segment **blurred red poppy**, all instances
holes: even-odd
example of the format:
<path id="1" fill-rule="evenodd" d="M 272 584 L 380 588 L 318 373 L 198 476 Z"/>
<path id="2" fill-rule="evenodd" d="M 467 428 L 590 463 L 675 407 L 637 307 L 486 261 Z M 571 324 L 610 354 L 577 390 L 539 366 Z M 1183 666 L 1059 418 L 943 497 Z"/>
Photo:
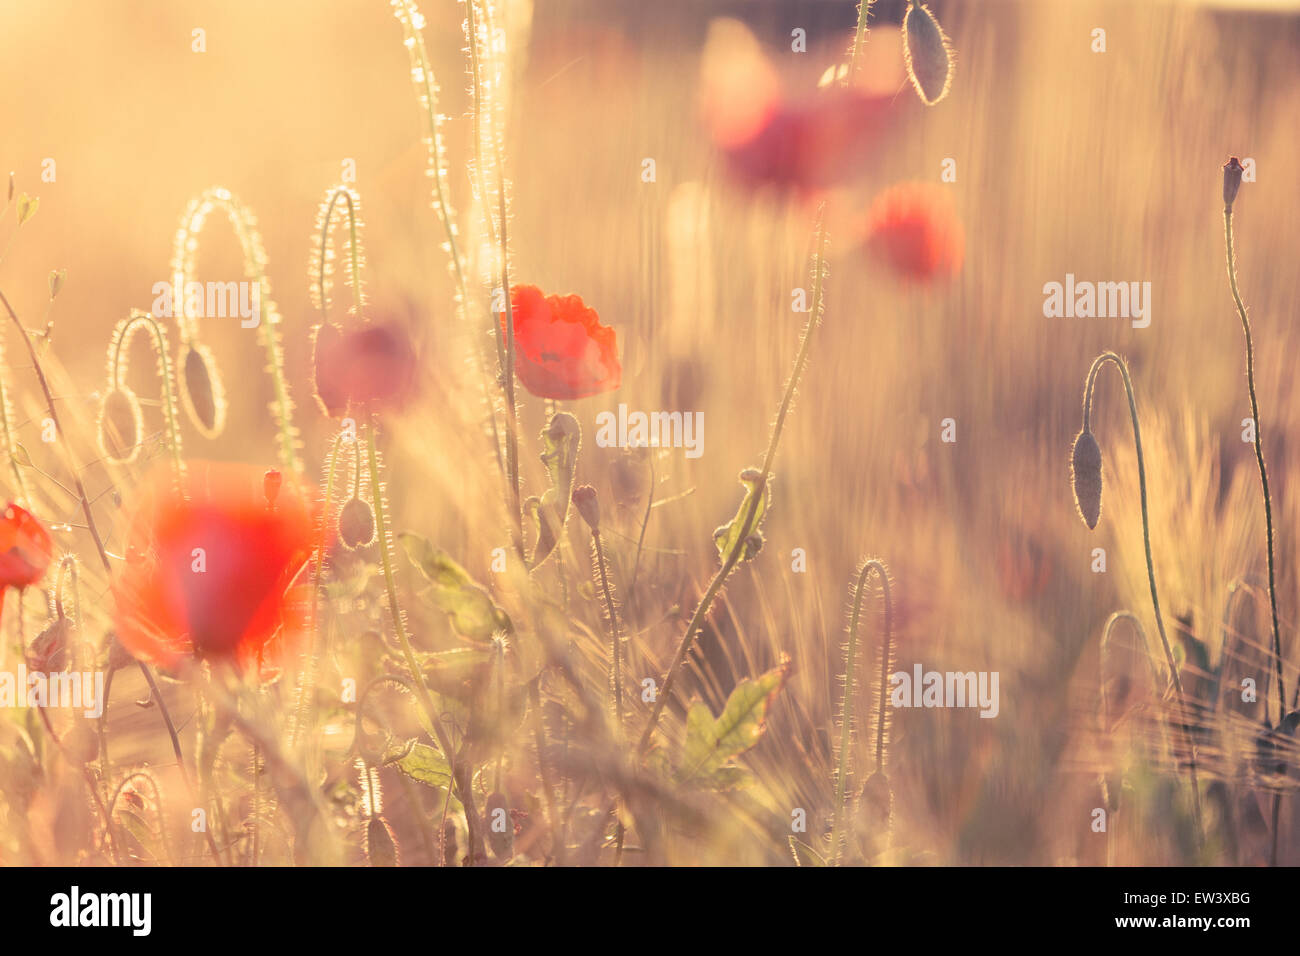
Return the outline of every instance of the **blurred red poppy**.
<path id="1" fill-rule="evenodd" d="M 700 103 L 704 127 L 735 178 L 750 186 L 769 185 L 808 192 L 840 185 L 869 167 L 903 108 L 896 94 L 901 78 L 901 54 L 861 59 L 852 83 L 844 82 L 844 72 L 829 71 L 815 90 L 792 92 L 779 73 L 776 64 L 746 25 L 724 18 L 711 24 L 701 60 Z"/>
<path id="2" fill-rule="evenodd" d="M 888 188 L 873 201 L 863 231 L 863 238 L 870 249 L 885 260 L 899 275 L 910 281 L 924 282 L 954 276 L 960 271 L 964 257 L 964 231 L 947 190 L 937 183 L 906 182 Z"/>
<path id="3" fill-rule="evenodd" d="M 346 414 L 350 406 L 366 406 L 372 410 L 380 408 L 399 410 L 410 400 L 415 390 L 417 363 L 410 337 L 403 327 L 394 323 L 375 323 L 344 330 L 326 322 L 316 330 L 314 348 L 315 393 L 320 405 L 327 416 L 336 419 Z"/>
<path id="4" fill-rule="evenodd" d="M 536 286 L 512 286 L 511 297 L 516 355 L 515 370 L 521 382 L 533 395 L 553 399 L 577 399 L 616 389 L 620 386 L 622 370 L 618 357 L 616 333 L 612 328 L 601 325 L 596 311 L 586 306 L 578 295 L 546 295 Z M 506 313 L 500 314 L 501 328 L 506 329 Z"/>
<path id="5" fill-rule="evenodd" d="M 0 612 L 2 612 L 6 589 L 10 587 L 21 589 L 36 583 L 44 576 L 52 560 L 53 542 L 47 530 L 36 518 L 23 508 L 10 502 L 0 517 Z"/>
<path id="6" fill-rule="evenodd" d="M 289 590 L 313 549 L 314 500 L 302 484 L 285 475 L 273 506 L 265 499 L 263 470 L 243 465 L 192 463 L 182 490 L 170 473 L 160 474 L 146 485 L 133 512 L 128 532 L 128 561 L 113 585 L 118 639 L 133 656 L 171 670 L 188 657 L 232 662 L 240 672 L 271 678 L 299 634 L 301 617 Z"/>
<path id="7" fill-rule="evenodd" d="M 752 185 L 773 185 L 809 191 L 833 186 L 848 180 L 853 172 L 866 166 L 896 114 L 895 97 L 871 95 L 858 89 L 837 86 L 820 90 L 806 100 L 783 102 L 775 106 L 748 139 L 732 143 L 718 142 L 734 176 Z"/>

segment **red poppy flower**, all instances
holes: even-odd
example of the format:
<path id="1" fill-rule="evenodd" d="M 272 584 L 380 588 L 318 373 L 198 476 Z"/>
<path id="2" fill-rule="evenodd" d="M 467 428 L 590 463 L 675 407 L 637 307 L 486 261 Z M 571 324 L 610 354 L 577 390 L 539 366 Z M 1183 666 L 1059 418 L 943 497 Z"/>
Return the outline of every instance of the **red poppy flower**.
<path id="1" fill-rule="evenodd" d="M 297 633 L 296 609 L 288 592 L 313 549 L 313 506 L 305 488 L 286 475 L 272 505 L 264 493 L 264 471 L 247 466 L 196 463 L 189 466 L 184 489 L 178 491 L 172 474 L 160 474 L 147 485 L 132 516 L 128 534 L 128 562 L 114 584 L 117 633 L 122 644 L 134 657 L 172 669 L 188 657 L 232 662 L 240 671 L 271 677 Z"/>
<path id="2" fill-rule="evenodd" d="M 52 560 L 53 542 L 47 530 L 36 518 L 23 508 L 10 502 L 0 517 L 0 610 L 2 612 L 5 590 L 10 587 L 22 589 L 38 582 L 45 574 Z"/>
<path id="3" fill-rule="evenodd" d="M 369 324 L 346 330 L 327 323 L 317 328 L 314 347 L 315 388 L 317 400 L 328 417 L 337 418 L 346 414 L 350 405 L 395 409 L 403 407 L 414 394 L 417 364 L 410 337 L 402 326 L 392 323 Z"/>
<path id="4" fill-rule="evenodd" d="M 936 183 L 908 182 L 889 187 L 875 199 L 869 211 L 863 237 L 871 250 L 885 259 L 894 270 L 907 280 L 923 282 L 953 276 L 959 272 L 964 258 L 964 231 L 946 188 Z"/>
<path id="5" fill-rule="evenodd" d="M 513 286 L 511 296 L 516 355 L 515 370 L 520 380 L 529 391 L 540 397 L 554 399 L 577 399 L 616 389 L 620 386 L 622 369 L 618 358 L 616 334 L 612 328 L 601 325 L 596 310 L 587 307 L 578 295 L 545 295 L 537 286 Z M 506 327 L 505 311 L 499 316 L 504 331 Z"/>

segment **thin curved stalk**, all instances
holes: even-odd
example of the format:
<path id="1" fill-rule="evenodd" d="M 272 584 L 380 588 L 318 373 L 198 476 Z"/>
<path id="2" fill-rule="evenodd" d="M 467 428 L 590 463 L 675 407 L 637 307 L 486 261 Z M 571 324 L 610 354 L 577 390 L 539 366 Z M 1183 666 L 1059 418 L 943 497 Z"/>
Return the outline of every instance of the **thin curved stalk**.
<path id="1" fill-rule="evenodd" d="M 759 477 L 755 484 L 734 545 L 706 589 L 690 620 L 658 693 L 637 748 L 638 759 L 645 755 L 683 662 L 714 600 L 745 551 L 747 538 L 753 530 L 759 504 L 763 499 L 782 431 L 798 385 L 807 364 L 813 331 L 820 323 L 823 304 L 825 255 L 827 238 L 824 224 L 825 206 L 824 202 L 818 210 L 816 249 L 814 261 L 814 287 L 811 312 L 804 330 L 798 354 L 772 429 Z"/>
<path id="2" fill-rule="evenodd" d="M 1083 426 L 1085 431 L 1090 430 L 1091 405 L 1096 378 L 1102 366 L 1108 363 L 1113 364 L 1121 374 L 1126 393 L 1133 430 L 1138 469 L 1144 548 L 1152 606 L 1162 647 L 1165 655 L 1180 712 L 1179 719 L 1189 750 L 1189 771 L 1198 844 L 1203 839 L 1197 766 L 1197 757 L 1195 740 L 1187 720 L 1187 706 L 1180 675 L 1168 638 L 1160 606 L 1151 545 L 1145 463 L 1135 394 L 1127 365 L 1115 352 L 1106 351 L 1093 361 L 1088 374 L 1083 405 Z"/>
<path id="3" fill-rule="evenodd" d="M 158 364 L 159 375 L 162 382 L 163 402 L 173 466 L 177 482 L 185 475 L 177 402 L 166 334 L 153 314 L 132 309 L 128 318 L 121 325 L 115 337 L 110 365 L 110 388 L 116 390 L 121 388 L 121 366 L 122 352 L 130 342 L 136 328 L 143 325 L 152 332 Z"/>
<path id="4" fill-rule="evenodd" d="M 1252 332 L 1247 312 L 1239 292 L 1236 274 L 1231 204 L 1224 207 L 1224 222 L 1227 269 L 1231 293 L 1240 318 L 1245 339 L 1249 399 L 1255 430 L 1254 445 L 1266 518 L 1267 562 L 1271 617 L 1278 697 L 1278 724 L 1285 718 L 1285 690 L 1275 575 L 1275 536 L 1270 492 L 1263 448 L 1262 430 L 1256 391 Z M 1300 683 L 1296 690 L 1300 694 Z"/>

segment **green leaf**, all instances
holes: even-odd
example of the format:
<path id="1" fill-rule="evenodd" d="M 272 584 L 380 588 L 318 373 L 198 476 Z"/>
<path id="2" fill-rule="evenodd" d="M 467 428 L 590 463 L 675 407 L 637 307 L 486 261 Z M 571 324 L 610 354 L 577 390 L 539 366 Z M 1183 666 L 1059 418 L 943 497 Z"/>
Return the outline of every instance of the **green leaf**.
<path id="1" fill-rule="evenodd" d="M 414 779 L 432 786 L 446 786 L 452 779 L 450 767 L 445 757 L 437 748 L 410 740 L 406 744 L 392 746 L 384 756 L 383 761 L 385 765 L 393 766 Z"/>
<path id="2" fill-rule="evenodd" d="M 424 537 L 405 531 L 398 536 L 409 558 L 432 585 L 430 593 L 433 603 L 448 615 L 455 630 L 462 636 L 475 640 L 488 641 L 499 631 L 512 632 L 512 624 L 505 612 L 497 606 L 488 592 L 474 581 L 467 571 L 445 552 L 435 548 Z"/>
<path id="3" fill-rule="evenodd" d="M 451 785 L 452 779 L 451 769 L 445 757 L 437 748 L 409 740 L 406 744 L 392 746 L 384 756 L 383 764 L 394 767 L 414 780 L 439 790 L 444 790 Z M 459 801 L 453 796 L 451 800 L 451 808 L 458 811 L 462 808 Z"/>
<path id="4" fill-rule="evenodd" d="M 21 226 L 35 214 L 39 206 L 39 199 L 24 192 L 19 195 L 17 202 L 17 225 Z"/>
<path id="5" fill-rule="evenodd" d="M 736 561 L 746 561 L 752 559 L 762 547 L 763 539 L 760 526 L 770 503 L 771 477 L 762 482 L 761 495 L 759 485 L 762 475 L 758 469 L 748 468 L 741 472 L 739 479 L 746 492 L 735 517 L 731 521 L 715 530 L 714 539 L 721 563 L 726 564 L 737 547 L 744 548 Z M 749 524 L 742 544 L 740 540 L 742 531 L 746 528 L 746 518 L 751 507 L 755 508 L 753 517 Z M 755 506 L 754 500 L 756 495 L 760 496 Z"/>
<path id="6" fill-rule="evenodd" d="M 569 412 L 560 412 L 553 416 L 548 426 L 541 431 L 539 438 L 543 450 L 539 457 L 546 468 L 551 486 L 540 499 L 532 496 L 525 505 L 528 515 L 537 524 L 537 540 L 529 566 L 530 571 L 543 563 L 555 549 L 569 513 L 581 440 L 581 430 L 577 419 Z"/>
<path id="7" fill-rule="evenodd" d="M 679 769 L 676 776 L 678 782 L 708 789 L 723 790 L 740 789 L 751 784 L 752 780 L 744 770 L 729 762 L 757 744 L 764 731 L 766 715 L 772 702 L 783 687 L 791 668 L 788 658 L 783 660 L 778 666 L 757 678 L 744 680 L 732 691 L 720 716 L 715 719 L 705 703 L 698 701 L 691 706 L 687 718 L 687 734 Z"/>

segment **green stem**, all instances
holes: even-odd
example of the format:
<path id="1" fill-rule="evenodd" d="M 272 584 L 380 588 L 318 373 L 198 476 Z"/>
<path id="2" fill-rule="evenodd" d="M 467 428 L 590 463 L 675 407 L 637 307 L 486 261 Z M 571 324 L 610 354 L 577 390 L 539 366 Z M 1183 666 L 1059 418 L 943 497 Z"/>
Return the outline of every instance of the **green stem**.
<path id="1" fill-rule="evenodd" d="M 1235 264 L 1231 206 L 1225 206 L 1224 217 L 1227 269 L 1231 292 L 1240 317 L 1245 338 L 1249 397 L 1255 430 L 1254 448 L 1259 472 L 1266 519 L 1267 559 L 1273 640 L 1278 698 L 1278 723 L 1285 718 L 1285 692 L 1275 577 L 1275 538 L 1270 494 L 1262 441 L 1262 425 L 1260 420 L 1255 383 L 1253 342 L 1251 328 L 1247 313 L 1238 289 Z M 1300 683 L 1296 689 L 1300 693 Z"/>
<path id="2" fill-rule="evenodd" d="M 804 330 L 798 354 L 773 426 L 760 475 L 755 484 L 735 543 L 711 581 L 690 620 L 658 693 L 637 748 L 637 757 L 644 757 L 683 662 L 704 619 L 726 580 L 744 553 L 747 539 L 752 531 L 759 504 L 763 498 L 785 421 L 792 403 L 796 389 L 807 364 L 813 331 L 820 322 L 823 303 L 824 265 L 827 238 L 824 224 L 825 206 L 824 202 L 818 210 L 816 250 L 814 261 L 814 288 L 811 312 Z"/>
<path id="3" fill-rule="evenodd" d="M 616 737 L 621 737 L 623 729 L 623 702 L 621 664 L 621 644 L 616 611 L 609 585 L 605 558 L 599 529 L 593 528 L 593 539 L 601 587 L 609 620 L 611 643 L 610 686 Z"/>
<path id="4" fill-rule="evenodd" d="M 1138 414 L 1133 386 L 1127 366 L 1117 354 L 1108 351 L 1099 356 L 1092 364 L 1088 373 L 1083 406 L 1083 422 L 1085 431 L 1089 429 L 1093 392 L 1096 378 L 1102 366 L 1110 362 L 1119 370 L 1125 387 L 1133 429 L 1138 469 L 1144 546 L 1151 598 L 1158 631 L 1175 692 L 1179 710 L 1179 721 L 1189 749 L 1189 770 L 1198 843 L 1203 839 L 1198 781 L 1196 744 L 1187 720 L 1187 707 L 1180 675 L 1167 635 L 1160 607 L 1150 539 L 1150 528 L 1145 466 Z"/>
<path id="5" fill-rule="evenodd" d="M 868 31 L 867 22 L 873 0 L 860 0 L 858 7 L 858 19 L 853 42 L 848 74 L 845 79 L 846 85 L 852 82 L 852 78 L 855 73 L 860 52 L 865 42 Z"/>
<path id="6" fill-rule="evenodd" d="M 372 420 L 367 436 L 368 465 L 382 568 L 390 612 L 402 652 L 411 675 L 417 698 L 428 720 L 431 729 L 451 768 L 453 781 L 465 812 L 471 861 L 482 859 L 484 851 L 473 799 L 471 775 L 467 774 L 443 729 L 435 706 L 427 688 L 407 632 L 398 597 L 391 556 L 392 542 L 387 523 L 375 441 L 376 426 Z"/>
<path id="7" fill-rule="evenodd" d="M 876 752 L 876 771 L 883 771 L 886 692 L 892 632 L 892 609 L 888 571 L 884 564 L 876 559 L 870 559 L 862 564 L 855 587 L 845 658 L 845 681 L 841 715 L 839 750 L 836 774 L 835 806 L 832 827 L 833 864 L 839 865 L 842 852 L 842 830 L 845 811 L 853 713 L 857 640 L 862 605 L 868 575 L 874 571 L 879 577 L 885 604 L 885 622 L 882 650 L 879 715 Z"/>

